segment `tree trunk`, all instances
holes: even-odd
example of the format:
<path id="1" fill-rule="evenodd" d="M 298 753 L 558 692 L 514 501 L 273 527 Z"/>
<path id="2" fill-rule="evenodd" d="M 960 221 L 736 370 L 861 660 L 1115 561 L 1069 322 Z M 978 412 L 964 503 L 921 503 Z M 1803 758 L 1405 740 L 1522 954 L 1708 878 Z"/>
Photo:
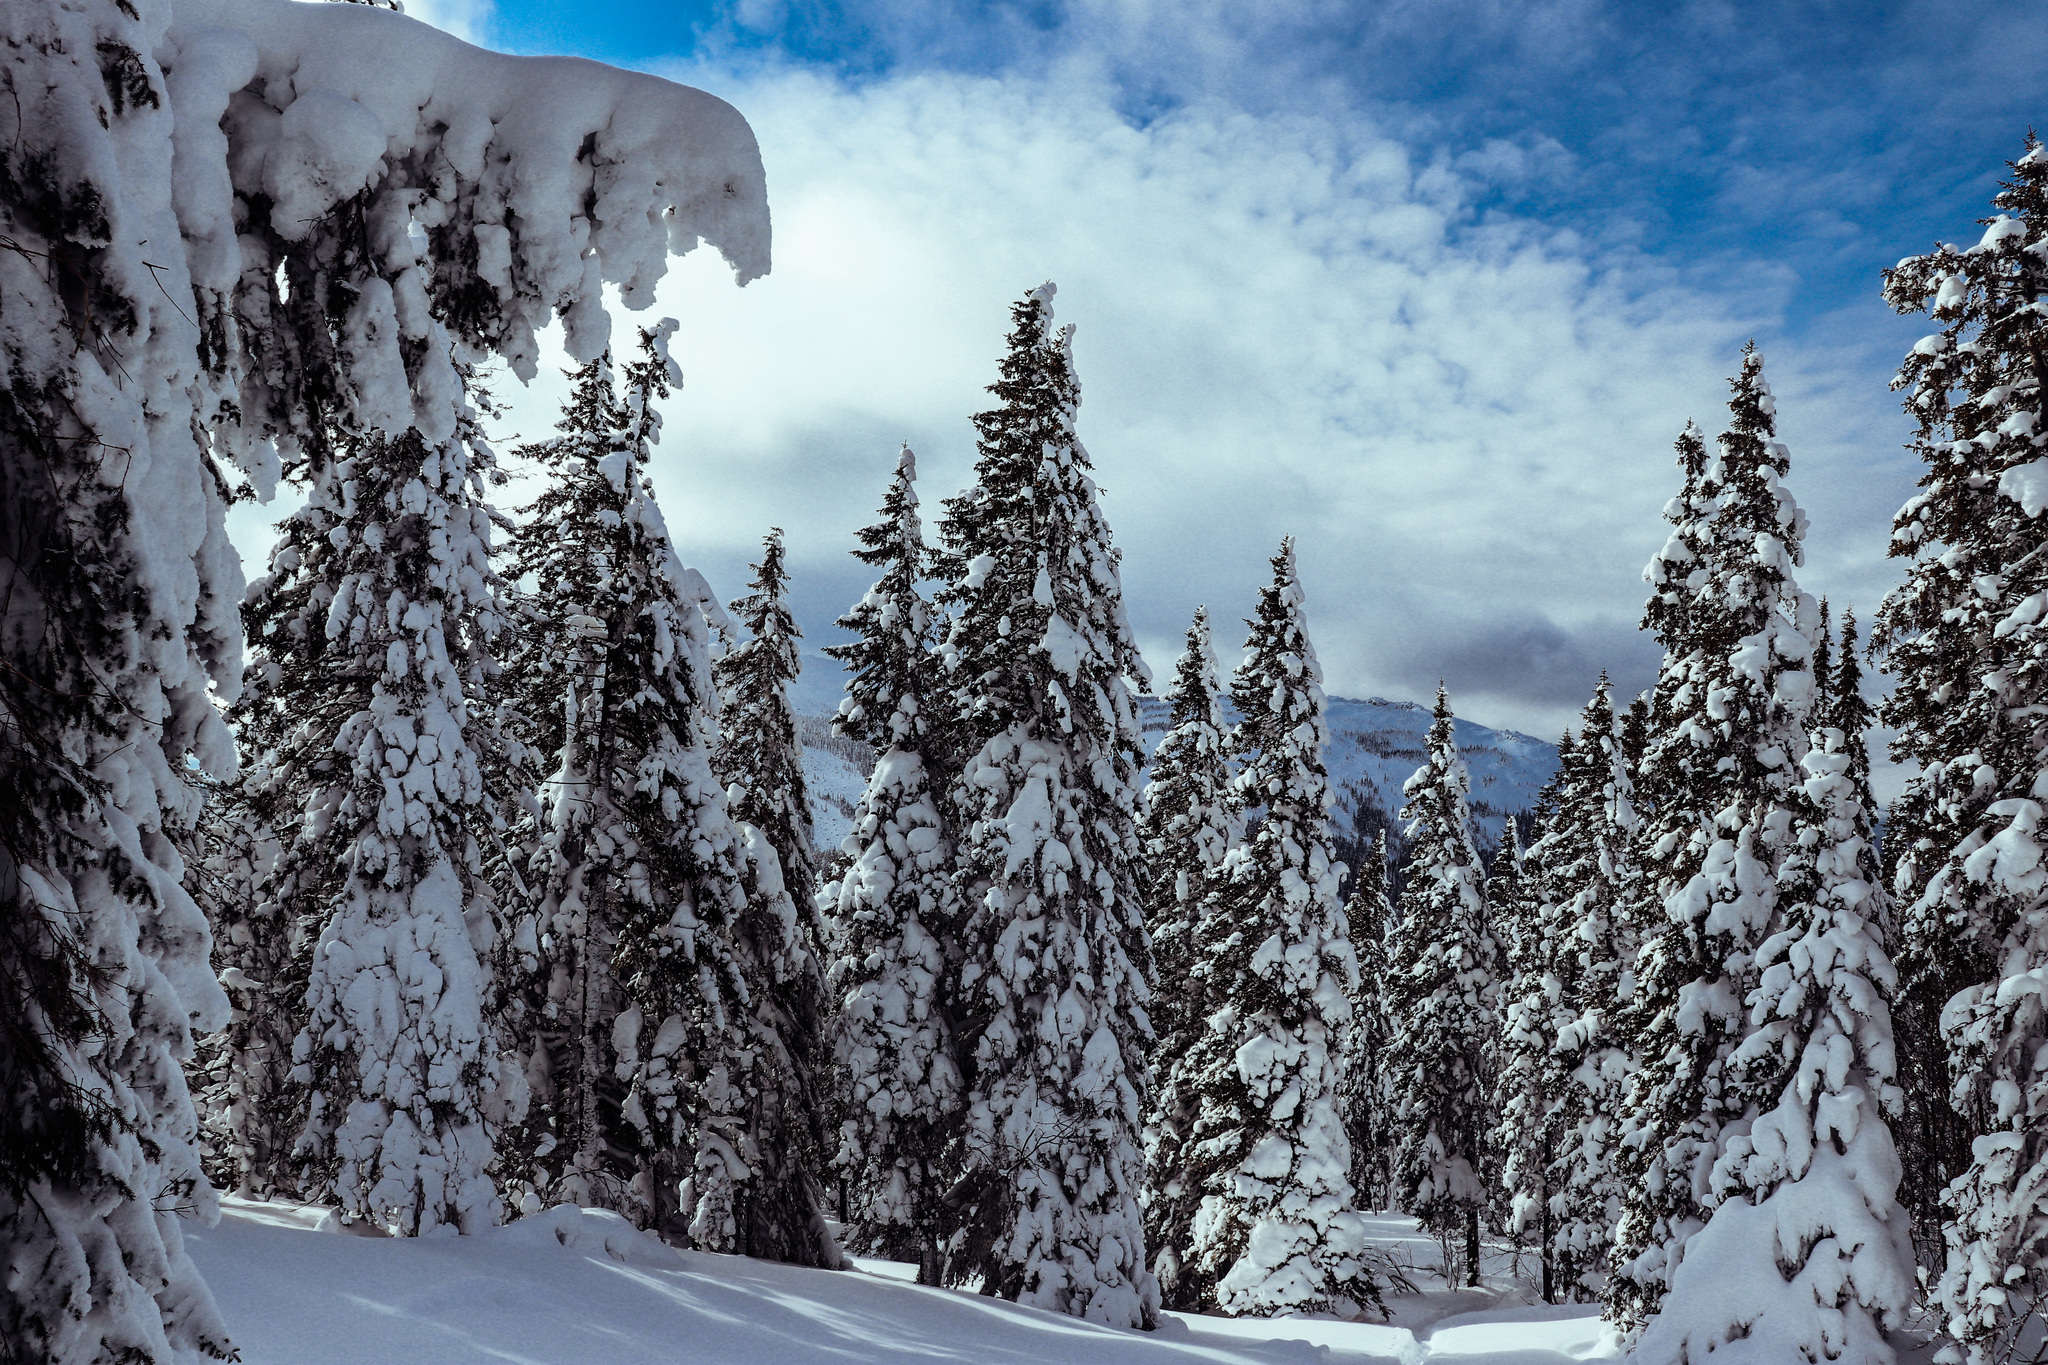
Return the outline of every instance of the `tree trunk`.
<path id="1" fill-rule="evenodd" d="M 1467 1286 L 1478 1287 L 1480 1283 L 1480 1240 L 1478 1207 L 1474 1205 L 1468 1208 L 1466 1220 L 1466 1242 Z"/>

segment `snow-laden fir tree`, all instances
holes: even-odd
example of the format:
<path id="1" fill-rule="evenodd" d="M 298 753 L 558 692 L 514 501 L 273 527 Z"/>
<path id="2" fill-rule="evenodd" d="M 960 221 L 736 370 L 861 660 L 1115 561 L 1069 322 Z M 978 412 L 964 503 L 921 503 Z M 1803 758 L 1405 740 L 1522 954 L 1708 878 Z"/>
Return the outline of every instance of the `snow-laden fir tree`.
<path id="1" fill-rule="evenodd" d="M 1288 539 L 1273 560 L 1274 580 L 1262 590 L 1230 696 L 1241 718 L 1230 740 L 1239 764 L 1230 792 L 1238 810 L 1264 807 L 1261 819 L 1225 857 L 1215 901 L 1198 922 L 1194 954 L 1208 1012 L 1183 1069 L 1193 1118 L 1182 1161 L 1202 1190 L 1188 1260 L 1228 1314 L 1263 1316 L 1316 1311 L 1354 1316 L 1379 1298 L 1368 1268 L 1364 1224 L 1353 1208 L 1349 1144 L 1338 1089 L 1358 972 L 1338 894 L 1341 865 L 1334 860 L 1329 824 L 1328 731 L 1321 673 L 1307 629 L 1293 542 Z"/>
<path id="2" fill-rule="evenodd" d="M 952 996 L 958 968 L 958 904 L 952 881 L 952 840 L 940 808 L 945 779 L 935 714 L 936 683 L 930 607 L 918 590 L 927 560 L 918 508 L 915 455 L 904 446 L 875 524 L 860 530 L 856 557 L 881 572 L 872 589 L 836 624 L 857 634 L 852 642 L 825 646 L 848 669 L 848 690 L 835 719 L 835 731 L 869 745 L 879 756 L 854 817 L 846 851 L 852 864 L 822 892 L 821 905 L 831 920 L 836 958 L 828 974 L 833 1054 L 849 1085 L 835 1162 L 850 1186 L 849 1242 L 866 1253 L 916 1258 L 920 1284 L 939 1284 L 948 1210 L 942 1200 L 954 1181 L 964 1093 Z"/>
<path id="3" fill-rule="evenodd" d="M 1075 426 L 1079 394 L 1068 329 L 1053 331 L 1050 284 L 1019 301 L 995 393 L 1001 405 L 980 415 L 975 486 L 948 502 L 942 529 L 952 621 L 944 643 L 948 714 L 960 717 L 963 766 L 948 797 L 960 829 L 958 875 L 964 910 L 961 1014 L 974 1020 L 962 1209 L 968 1222 L 952 1243 L 948 1279 L 979 1277 L 987 1292 L 1116 1326 L 1150 1325 L 1158 1288 L 1146 1264 L 1141 1208 L 1150 957 L 1142 916 L 1144 853 L 1134 824 L 1142 743 L 1131 687 L 1149 684 L 1122 605 L 1118 559 Z"/>
<path id="4" fill-rule="evenodd" d="M 2048 1306 L 2048 1257 L 2040 1233 L 2048 1202 L 2048 1082 L 2037 1063 L 2048 1040 L 2048 1014 L 2030 983 L 2048 962 L 2048 872 L 2042 868 L 2048 740 L 2048 562 L 2041 557 L 2041 515 L 2048 504 L 2048 433 L 2039 420 L 2048 384 L 2048 325 L 2039 302 L 2048 286 L 2048 150 L 2031 136 L 1973 246 L 1940 245 L 1885 272 L 1886 299 L 1901 313 L 1929 312 L 1936 328 L 1907 354 L 1897 377 L 1927 473 L 1893 523 L 1892 555 L 1907 561 L 1906 581 L 1882 604 L 1874 637 L 1897 684 L 1882 710 L 1898 757 L 1920 767 L 1893 809 L 1885 838 L 1895 860 L 1908 1077 L 1922 1087 L 1952 1068 L 1950 1104 L 1961 1121 L 1916 1124 L 1914 1164 L 1951 1169 L 1947 1264 L 1935 1297 L 1960 1357 L 1979 1363 L 2006 1359 Z M 1936 1055 L 1935 1024 L 1948 1056 Z"/>
<path id="5" fill-rule="evenodd" d="M 726 934 L 741 895 L 738 834 L 710 765 L 715 712 L 700 578 L 679 565 L 645 473 L 661 424 L 656 404 L 676 378 L 664 346 L 675 324 L 667 321 L 642 334 L 641 355 L 625 369 L 622 402 L 609 353 L 576 370 L 557 436 L 521 451 L 549 475 L 514 537 L 513 567 L 529 585 L 520 602 L 521 647 L 510 670 L 548 761 L 538 839 L 526 873 L 534 904 L 513 935 L 510 952 L 537 985 L 506 1025 L 517 1030 L 533 1092 L 523 1161 L 536 1198 L 616 1209 L 651 1227 L 675 1212 L 674 1191 L 691 1158 L 695 1115 L 691 1086 L 747 992 Z M 635 1024 L 671 1018 L 683 1023 L 650 1043 Z"/>
<path id="6" fill-rule="evenodd" d="M 1351 1178 L 1357 1203 L 1376 1209 L 1388 1208 L 1392 1200 L 1391 1141 L 1392 1107 L 1387 1088 L 1385 1064 L 1394 1026 L 1387 1001 L 1387 941 L 1393 915 L 1387 887 L 1389 856 L 1386 830 L 1380 829 L 1356 869 L 1356 883 L 1345 903 L 1346 928 L 1358 966 L 1358 986 L 1352 995 L 1352 1025 L 1340 1065 L 1339 1094 L 1351 1147 Z"/>
<path id="7" fill-rule="evenodd" d="M 1679 440 L 1688 488 L 1669 510 L 1674 535 L 1645 573 L 1654 588 L 1645 621 L 1665 646 L 1644 773 L 1654 801 L 1642 841 L 1647 893 L 1662 909 L 1640 955 L 1634 1022 L 1640 1066 L 1628 1099 L 1620 1169 L 1627 1192 L 1606 1293 L 1610 1313 L 1626 1328 L 1638 1327 L 1657 1313 L 1691 1238 L 1719 1200 L 1709 1177 L 1731 1124 L 1738 1133 L 1756 1110 L 1728 1074 L 1729 1060 L 1751 1030 L 1745 1003 L 1757 983 L 1756 953 L 1780 926 L 1776 872 L 1789 851 L 1813 682 L 1809 664 L 1817 604 L 1794 583 L 1807 519 L 1781 483 L 1790 455 L 1774 437 L 1774 404 L 1753 345 L 1731 385 L 1731 427 L 1718 438 L 1719 457 L 1701 473 L 1694 430 Z"/>
<path id="8" fill-rule="evenodd" d="M 1551 1183 L 1561 1139 L 1561 1094 L 1569 1060 L 1559 1049 L 1560 1036 L 1572 1021 L 1567 997 L 1576 974 L 1566 908 L 1576 833 L 1568 794 L 1583 783 L 1584 754 L 1569 732 L 1558 741 L 1559 770 L 1539 793 L 1535 811 L 1535 837 L 1525 858 L 1519 856 L 1512 821 L 1487 886 L 1489 909 L 1498 934 L 1503 975 L 1498 1001 L 1499 1032 L 1492 1075 L 1497 1119 L 1492 1141 L 1499 1156 L 1501 1180 L 1509 1200 L 1509 1230 L 1535 1243 L 1544 1302 L 1556 1302 L 1560 1283 L 1570 1278 L 1569 1266 L 1561 1265 L 1556 1232 L 1560 1204 Z"/>
<path id="9" fill-rule="evenodd" d="M 763 540 L 763 559 L 754 566 L 753 592 L 728 604 L 747 635 L 716 661 L 713 672 L 719 686 L 721 739 L 714 762 L 731 795 L 734 818 L 762 830 L 782 861 L 785 885 L 807 918 L 816 889 L 816 872 L 801 747 L 787 690 L 801 672 L 800 634 L 788 605 L 783 531 L 777 526 Z"/>
<path id="10" fill-rule="evenodd" d="M 180 246 L 188 223 L 163 183 L 130 179 L 137 166 L 167 174 L 177 132 L 159 59 L 168 7 L 144 3 L 9 6 L 0 63 L 11 95 L 0 118 L 0 298 L 0 785 L 0 1243 L 0 1358 L 10 1362 L 172 1361 L 232 1351 L 214 1303 L 183 1248 L 179 1205 L 206 1219 L 216 1207 L 194 1144 L 197 1122 L 179 1066 L 192 1054 L 192 1033 L 225 1023 L 228 1004 L 210 969 L 207 924 L 186 890 L 176 840 L 199 820 L 202 797 L 187 760 L 224 781 L 234 776 L 235 752 L 208 689 L 231 701 L 237 688 L 239 566 L 222 528 L 224 474 L 211 463 L 200 413 L 233 391 L 225 363 L 205 364 L 191 313 L 204 296 Z"/>
<path id="11" fill-rule="evenodd" d="M 303 1025 L 294 1045 L 295 1081 L 307 1088 L 303 1194 L 334 1198 L 346 1216 L 414 1235 L 444 1226 L 469 1231 L 497 1222 L 502 1210 L 492 1175 L 493 1127 L 518 1118 L 525 1082 L 487 1014 L 498 908 L 482 875 L 485 845 L 502 819 L 485 790 L 480 752 L 492 742 L 478 708 L 504 618 L 482 485 L 491 460 L 466 419 L 455 436 L 433 445 L 415 428 L 393 437 L 376 430 L 326 465 L 307 505 L 286 522 L 267 577 L 252 586 L 244 617 L 262 654 L 253 732 L 267 739 L 265 763 L 299 768 L 304 804 L 263 893 L 280 905 L 276 923 L 301 920 L 310 950 Z"/>
<path id="12" fill-rule="evenodd" d="M 719 739 L 714 760 L 740 834 L 745 897 L 731 927 L 731 942 L 749 991 L 741 1025 L 726 1029 L 701 1091 L 703 1110 L 687 1200 L 694 1205 L 688 1235 L 699 1248 L 836 1268 L 842 1256 L 825 1223 L 819 1179 L 828 1158 L 818 1075 L 825 1064 L 823 942 L 810 844 L 808 806 L 788 685 L 798 672 L 797 629 L 786 604 L 783 535 L 778 527 L 767 535 L 750 594 L 729 604 L 749 633 L 712 666 L 720 700 Z"/>
<path id="13" fill-rule="evenodd" d="M 1491 1078 L 1485 1073 L 1497 1016 L 1499 954 L 1488 921 L 1484 873 L 1472 839 L 1468 771 L 1458 753 L 1447 692 L 1440 686 L 1427 739 L 1428 759 L 1404 786 L 1410 863 L 1400 898 L 1398 926 L 1389 944 L 1387 1001 L 1396 1024 L 1386 1063 L 1394 1110 L 1396 1203 L 1440 1239 L 1446 1251 L 1445 1279 L 1453 1279 L 1452 1243 L 1462 1239 L 1460 1266 L 1466 1284 L 1478 1284 L 1481 1216 L 1492 1198 L 1484 1159 L 1491 1127 Z"/>
<path id="14" fill-rule="evenodd" d="M 1712 1207 L 1707 1223 L 1687 1241 L 1664 1303 L 1629 1357 L 1642 1365 L 1838 1360 L 1888 1365 L 1895 1357 L 1891 1338 L 1918 1296 L 1907 1212 L 1894 1199 L 1901 1172 L 1886 1120 L 1898 1107 L 1888 996 L 1896 981 L 1881 940 L 1883 897 L 1867 843 L 1872 815 L 1849 771 L 1853 738 L 1830 726 L 1803 762 L 1805 777 L 1777 881 L 1778 913 L 1756 956 L 1756 985 L 1747 999 L 1749 1032 L 1728 1060 L 1727 1085 L 1746 1120 L 1730 1123 L 1708 1178 Z"/>
<path id="15" fill-rule="evenodd" d="M 1158 979 L 1171 985 L 1154 996 L 1151 1019 L 1157 1034 L 1155 1084 L 1145 1132 L 1147 1170 L 1146 1231 L 1165 1306 L 1180 1310 L 1213 1301 L 1213 1282 L 1188 1261 L 1195 1215 L 1204 1197 L 1202 1183 L 1190 1170 L 1187 1148 L 1200 1099 L 1201 1079 L 1192 1047 L 1205 1030 L 1212 1005 L 1207 965 L 1200 953 L 1204 922 L 1218 910 L 1222 866 L 1241 829 L 1232 795 L 1220 679 L 1206 607 L 1198 607 L 1168 691 L 1169 727 L 1154 755 L 1139 826 L 1147 858 L 1146 924 L 1151 935 Z"/>
<path id="16" fill-rule="evenodd" d="M 188 760 L 226 782 L 235 758 L 213 703 L 233 704 L 238 687 L 239 565 L 222 527 L 222 498 L 239 466 L 258 496 L 374 384 L 381 413 L 412 404 L 453 419 L 454 368 L 442 330 L 481 350 L 531 355 L 533 328 L 565 309 L 581 355 L 604 320 L 597 286 L 612 279 L 643 300 L 670 248 L 712 240 L 748 275 L 766 269 L 766 214 L 758 151 L 738 114 L 702 93 L 592 67 L 586 96 L 522 121 L 501 115 L 535 105 L 520 62 L 469 49 L 406 19 L 341 6 L 307 7 L 288 25 L 247 23 L 235 9 L 180 27 L 163 0 L 8 7 L 9 113 L 0 115 L 6 323 L 0 347 L 0 557 L 6 582 L 4 771 L 10 796 L 0 872 L 0 1014 L 11 1021 L 0 1125 L 0 1353 L 38 1361 L 163 1360 L 229 1348 L 180 1244 L 177 1206 L 208 1217 L 212 1197 L 192 1158 L 193 1116 L 178 1068 L 193 1029 L 225 1016 L 201 918 L 180 888 L 175 841 L 200 823 Z M 606 169 L 639 157 L 650 173 L 624 181 Z"/>
<path id="17" fill-rule="evenodd" d="M 1581 717 L 1572 779 L 1560 793 L 1560 839 L 1544 856 L 1545 874 L 1559 895 L 1568 895 L 1556 916 L 1564 937 L 1558 948 L 1561 996 L 1568 1015 L 1554 1042 L 1558 1062 L 1549 1183 L 1559 1295 L 1579 1299 L 1595 1297 L 1609 1272 L 1608 1256 L 1623 1196 L 1616 1150 L 1621 1135 L 1619 1118 L 1634 1071 L 1633 1036 L 1628 1032 L 1642 883 L 1635 859 L 1639 821 L 1634 805 L 1631 759 L 1623 719 L 1615 715 L 1605 676 Z"/>

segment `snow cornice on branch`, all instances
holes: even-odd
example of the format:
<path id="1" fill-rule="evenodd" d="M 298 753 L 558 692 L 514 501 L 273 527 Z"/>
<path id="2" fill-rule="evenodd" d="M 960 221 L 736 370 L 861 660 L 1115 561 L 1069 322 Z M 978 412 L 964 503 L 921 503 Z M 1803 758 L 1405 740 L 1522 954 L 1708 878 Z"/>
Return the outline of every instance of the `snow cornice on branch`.
<path id="1" fill-rule="evenodd" d="M 482 302 L 483 334 L 457 337 L 501 353 L 524 379 L 535 371 L 534 332 L 561 312 L 572 357 L 592 359 L 610 342 L 600 285 L 614 283 L 627 307 L 645 307 L 671 256 L 711 243 L 743 284 L 770 270 L 770 224 L 762 160 L 752 129 L 734 107 L 698 89 L 576 58 L 514 57 L 481 50 L 423 23 L 375 6 L 269 0 L 176 0 L 164 64 L 231 83 L 226 119 L 235 192 L 247 205 L 267 205 L 274 234 L 296 241 L 338 205 L 365 190 L 389 205 L 366 221 L 368 243 L 386 273 L 423 258 L 443 268 L 451 247 L 497 298 Z M 410 216 L 394 215 L 393 189 Z"/>

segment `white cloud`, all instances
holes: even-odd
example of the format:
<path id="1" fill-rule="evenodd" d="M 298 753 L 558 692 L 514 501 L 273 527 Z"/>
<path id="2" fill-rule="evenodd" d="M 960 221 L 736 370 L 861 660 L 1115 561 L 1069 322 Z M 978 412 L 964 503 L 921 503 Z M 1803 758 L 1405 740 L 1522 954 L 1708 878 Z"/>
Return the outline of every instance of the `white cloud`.
<path id="1" fill-rule="evenodd" d="M 865 583 L 847 550 L 877 501 L 899 439 L 919 449 L 928 512 L 971 477 L 972 413 L 986 406 L 1012 300 L 1046 278 L 1059 281 L 1059 319 L 1073 323 L 1084 396 L 1081 423 L 1124 557 L 1130 609 L 1157 670 L 1169 664 L 1189 612 L 1204 601 L 1221 622 L 1246 614 L 1282 534 L 1298 537 L 1314 627 L 1332 692 L 1420 697 L 1443 675 L 1464 715 L 1551 735 L 1576 711 L 1601 666 L 1640 686 L 1655 656 L 1635 634 L 1642 564 L 1664 535 L 1658 512 L 1674 488 L 1670 443 L 1688 416 L 1717 431 L 1742 339 L 1771 325 L 1784 282 L 1764 272 L 1711 299 L 1640 257 L 1471 205 L 1485 190 L 1473 177 L 1553 174 L 1554 143 L 1500 144 L 1460 169 L 1414 160 L 1399 142 L 1354 121 L 1194 105 L 1140 129 L 1119 117 L 1108 89 L 1083 80 L 914 75 L 850 87 L 809 73 L 674 72 L 734 101 L 763 142 L 776 230 L 774 273 L 741 291 L 708 250 L 678 262 L 655 311 L 676 314 L 687 388 L 671 403 L 657 481 L 681 549 L 733 595 L 767 525 L 787 527 L 804 624 L 815 638 Z M 1891 400 L 1856 387 L 1840 360 L 1773 346 L 1765 335 L 1797 491 L 1816 519 L 1811 587 L 1852 594 L 1866 616 L 1891 573 L 1882 560 L 1883 526 L 1913 481 L 1887 417 Z M 514 394 L 514 427 L 543 434 L 560 384 Z"/>
<path id="2" fill-rule="evenodd" d="M 1640 566 L 1663 536 L 1657 513 L 1674 488 L 1669 443 L 1688 416 L 1716 430 L 1742 338 L 1769 318 L 1772 294 L 1708 300 L 1636 258 L 1604 259 L 1579 239 L 1465 208 L 1474 186 L 1367 129 L 1199 106 L 1138 130 L 1091 84 L 920 75 L 851 89 L 813 76 L 770 72 L 738 84 L 698 77 L 744 109 L 762 138 L 776 220 L 775 273 L 737 292 L 707 253 L 682 263 L 660 304 L 684 320 L 679 350 L 690 384 L 670 412 L 663 478 L 670 522 L 708 565 L 736 567 L 771 521 L 786 526 L 798 567 L 831 584 L 807 618 L 814 632 L 858 583 L 850 532 L 869 517 L 898 438 L 923 454 L 928 506 L 968 480 L 973 452 L 968 415 L 986 404 L 1011 300 L 1046 277 L 1060 282 L 1059 318 L 1076 323 L 1083 425 L 1122 548 L 1132 611 L 1154 661 L 1165 662 L 1198 600 L 1227 620 L 1245 612 L 1281 535 L 1297 535 L 1332 691 L 1416 694 L 1442 671 L 1479 717 L 1549 731 L 1577 706 L 1603 663 L 1639 680 L 1648 649 L 1630 636 L 1641 604 Z M 1865 463 L 1871 402 L 1815 358 L 1790 356 L 1775 370 L 1800 490 L 1843 586 L 1874 603 L 1884 520 L 1911 486 L 1897 460 L 1852 489 L 1853 537 L 1829 524 L 1841 499 L 1812 476 Z"/>

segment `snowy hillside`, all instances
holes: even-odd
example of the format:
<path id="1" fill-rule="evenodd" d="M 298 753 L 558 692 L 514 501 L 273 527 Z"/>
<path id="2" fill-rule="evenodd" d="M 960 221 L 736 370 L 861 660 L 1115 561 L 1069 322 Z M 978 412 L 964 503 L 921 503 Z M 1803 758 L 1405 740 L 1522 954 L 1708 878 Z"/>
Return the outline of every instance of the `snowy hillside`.
<path id="1" fill-rule="evenodd" d="M 479 1236 L 396 1240 L 345 1235 L 325 1209 L 228 1198 L 218 1227 L 187 1226 L 187 1238 L 247 1365 L 461 1365 L 516 1361 L 534 1365 L 700 1361 L 729 1365 L 887 1365 L 892 1362 L 1075 1365 L 1271 1365 L 1315 1360 L 1334 1365 L 1549 1365 L 1615 1358 L 1614 1346 L 1593 1305 L 1531 1306 L 1506 1274 L 1485 1291 L 1431 1292 L 1432 1275 L 1410 1270 L 1422 1292 L 1390 1300 L 1393 1324 L 1217 1318 L 1170 1314 L 1155 1333 L 1119 1331 L 961 1291 L 917 1287 L 910 1266 L 863 1260 L 857 1273 L 838 1273 L 669 1248 L 608 1212 L 558 1207 Z M 1403 1218 L 1370 1219 L 1384 1251 L 1406 1265 L 1432 1264 L 1437 1251 Z"/>

